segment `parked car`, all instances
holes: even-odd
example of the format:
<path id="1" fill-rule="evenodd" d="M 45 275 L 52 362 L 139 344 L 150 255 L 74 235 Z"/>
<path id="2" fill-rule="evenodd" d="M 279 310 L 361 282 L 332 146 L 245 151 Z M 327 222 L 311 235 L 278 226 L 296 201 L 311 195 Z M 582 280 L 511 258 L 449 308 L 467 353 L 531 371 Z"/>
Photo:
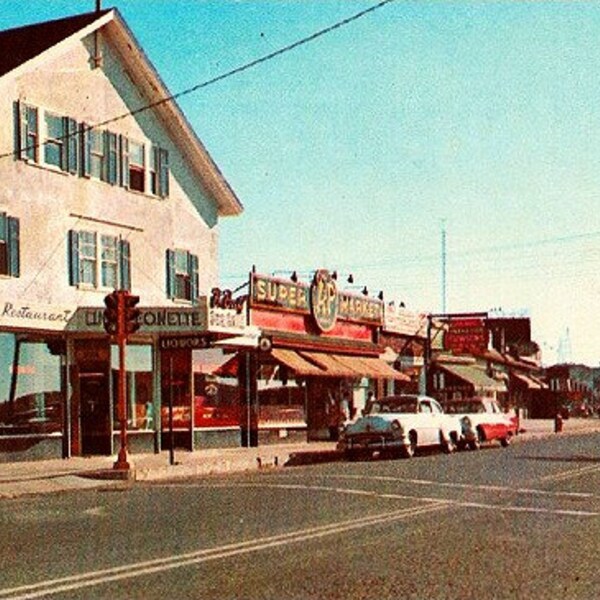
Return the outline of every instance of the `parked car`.
<path id="1" fill-rule="evenodd" d="M 417 449 L 426 446 L 440 446 L 447 454 L 456 450 L 460 432 L 460 421 L 456 416 L 446 415 L 441 406 L 435 399 L 426 396 L 410 395 L 396 395 L 385 397 L 368 403 L 361 417 L 345 425 L 340 434 L 338 448 L 349 460 L 359 456 L 384 452 L 408 458 L 412 457 Z"/>
<path id="2" fill-rule="evenodd" d="M 510 443 L 512 438 L 518 431 L 518 418 L 516 414 L 505 413 L 494 398 L 476 397 L 467 399 L 451 401 L 443 404 L 447 413 L 459 416 L 461 425 L 461 434 L 459 440 L 459 446 L 464 446 L 473 449 L 479 449 L 482 443 L 495 440 L 499 440 L 502 446 L 507 447 Z"/>

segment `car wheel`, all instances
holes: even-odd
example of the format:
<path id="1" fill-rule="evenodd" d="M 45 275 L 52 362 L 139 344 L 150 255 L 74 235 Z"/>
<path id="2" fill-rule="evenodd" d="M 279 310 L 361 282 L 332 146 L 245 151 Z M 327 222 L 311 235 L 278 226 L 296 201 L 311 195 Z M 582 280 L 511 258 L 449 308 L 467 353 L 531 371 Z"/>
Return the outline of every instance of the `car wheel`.
<path id="1" fill-rule="evenodd" d="M 444 432 L 440 432 L 440 436 L 441 444 L 442 448 L 445 453 L 450 454 L 456 451 L 457 447 L 455 439 L 450 432 L 446 438 L 443 433 Z"/>
<path id="2" fill-rule="evenodd" d="M 417 435 L 415 431 L 411 431 L 409 434 L 409 444 L 401 449 L 401 454 L 403 458 L 412 458 L 415 454 L 417 447 L 418 440 L 417 439 Z"/>
<path id="3" fill-rule="evenodd" d="M 345 459 L 352 462 L 357 461 L 360 457 L 360 453 L 358 450 L 354 449 L 347 449 L 344 454 Z"/>
<path id="4" fill-rule="evenodd" d="M 509 432 L 506 437 L 502 438 L 500 441 L 502 447 L 506 447 L 510 445 L 512 436 Z"/>
<path id="5" fill-rule="evenodd" d="M 483 436 L 481 430 L 477 430 L 477 433 L 475 439 L 471 441 L 469 445 L 471 450 L 478 450 L 481 448 L 481 444 L 483 440 Z"/>

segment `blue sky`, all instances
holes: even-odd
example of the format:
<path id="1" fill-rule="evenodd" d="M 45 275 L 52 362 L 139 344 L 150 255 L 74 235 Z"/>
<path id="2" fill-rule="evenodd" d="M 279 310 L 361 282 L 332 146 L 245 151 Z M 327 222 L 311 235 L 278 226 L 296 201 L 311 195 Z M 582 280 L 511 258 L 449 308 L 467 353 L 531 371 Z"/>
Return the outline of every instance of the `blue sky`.
<path id="1" fill-rule="evenodd" d="M 447 231 L 446 309 L 453 312 L 502 308 L 504 312 L 531 315 L 534 338 L 541 344 L 546 364 L 561 358 L 597 366 L 600 360 L 600 328 L 593 319 L 600 302 L 600 95 L 600 2 L 406 2 L 396 1 L 307 45 L 181 99 L 179 104 L 247 209 L 241 217 L 222 221 L 220 261 L 223 286 L 241 284 L 253 263 L 260 272 L 284 274 L 296 270 L 306 278 L 319 266 L 353 274 L 358 285 L 420 311 L 441 311 L 441 224 Z M 376 3 L 352 1 L 270 1 L 104 0 L 104 7 L 116 5 L 172 92 L 178 92 L 294 42 Z M 0 28 L 5 28 L 94 9 L 94 0 L 0 0 Z"/>

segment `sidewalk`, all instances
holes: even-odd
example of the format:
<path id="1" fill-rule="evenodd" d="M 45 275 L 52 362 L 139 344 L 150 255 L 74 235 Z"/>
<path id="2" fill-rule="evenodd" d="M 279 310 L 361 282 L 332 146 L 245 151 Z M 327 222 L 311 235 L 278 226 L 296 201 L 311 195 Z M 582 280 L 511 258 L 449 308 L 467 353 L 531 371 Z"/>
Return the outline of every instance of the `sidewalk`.
<path id="1" fill-rule="evenodd" d="M 169 465 L 169 451 L 164 451 L 160 454 L 137 454 L 129 457 L 132 468 L 129 477 L 117 477 L 121 474 L 113 469 L 114 457 L 77 457 L 42 461 L 7 463 L 0 464 L 0 499 L 13 498 L 21 496 L 66 491 L 93 489 L 124 489 L 139 481 L 152 481 L 206 475 L 222 475 L 231 473 L 340 460 L 340 456 L 335 452 L 335 442 L 313 442 L 294 444 L 269 445 L 253 448 L 204 449 L 191 452 L 176 449 L 174 454 L 175 464 Z M 546 436 L 600 432 L 600 418 L 574 419 L 564 420 L 562 433 L 554 434 L 554 420 L 523 420 L 521 427 L 522 432 L 515 438 L 514 444 Z"/>

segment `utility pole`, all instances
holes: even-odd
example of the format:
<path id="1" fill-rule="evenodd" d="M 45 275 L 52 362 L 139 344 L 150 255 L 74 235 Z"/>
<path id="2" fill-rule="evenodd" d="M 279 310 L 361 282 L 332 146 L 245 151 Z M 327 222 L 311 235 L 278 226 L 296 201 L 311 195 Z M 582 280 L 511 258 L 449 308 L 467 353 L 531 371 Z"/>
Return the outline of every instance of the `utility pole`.
<path id="1" fill-rule="evenodd" d="M 445 219 L 442 220 L 441 241 L 441 311 L 444 315 L 447 311 L 446 285 L 447 284 L 446 277 L 446 221 Z"/>

